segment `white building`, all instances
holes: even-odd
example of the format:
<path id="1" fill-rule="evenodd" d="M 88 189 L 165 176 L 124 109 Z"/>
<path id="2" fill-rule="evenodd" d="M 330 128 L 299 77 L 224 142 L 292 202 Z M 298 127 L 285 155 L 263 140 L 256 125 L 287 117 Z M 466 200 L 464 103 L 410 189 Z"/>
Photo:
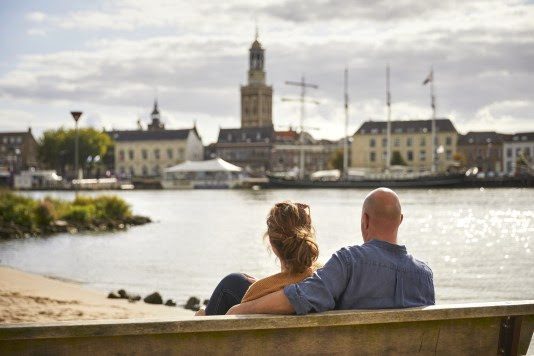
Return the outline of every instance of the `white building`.
<path id="1" fill-rule="evenodd" d="M 503 146 L 504 172 L 511 175 L 516 174 L 517 160 L 522 157 L 526 160 L 530 171 L 534 171 L 534 162 L 533 158 L 534 152 L 534 132 L 528 132 L 524 133 L 518 133 L 513 135 L 508 139 L 504 141 Z"/>

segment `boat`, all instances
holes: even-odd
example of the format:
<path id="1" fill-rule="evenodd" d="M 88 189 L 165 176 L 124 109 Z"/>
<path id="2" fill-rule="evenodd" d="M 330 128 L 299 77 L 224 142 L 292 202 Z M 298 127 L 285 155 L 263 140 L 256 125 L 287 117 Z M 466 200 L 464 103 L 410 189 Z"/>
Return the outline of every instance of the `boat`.
<path id="1" fill-rule="evenodd" d="M 288 177 L 274 176 L 268 175 L 269 181 L 269 187 L 274 188 L 376 188 L 380 187 L 399 188 L 426 188 L 455 187 L 464 186 L 465 175 L 461 174 L 414 174 L 396 175 L 383 173 L 359 178 L 351 178 L 335 180 L 299 179 L 292 179 Z"/>
<path id="2" fill-rule="evenodd" d="M 172 167 L 165 169 L 161 180 L 161 185 L 163 189 L 229 189 L 242 187 L 245 181 L 245 176 L 242 168 L 232 164 L 220 158 L 216 158 L 211 160 L 199 161 L 187 161 Z"/>

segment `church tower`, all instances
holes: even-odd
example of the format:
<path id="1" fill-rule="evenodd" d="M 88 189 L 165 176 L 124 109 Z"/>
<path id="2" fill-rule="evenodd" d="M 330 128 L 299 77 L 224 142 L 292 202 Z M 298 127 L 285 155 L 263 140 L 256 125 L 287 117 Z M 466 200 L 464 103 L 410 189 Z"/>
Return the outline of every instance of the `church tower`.
<path id="1" fill-rule="evenodd" d="M 162 130 L 166 129 L 163 123 L 161 122 L 157 99 L 156 99 L 154 103 L 154 107 L 152 112 L 151 115 L 151 123 L 149 124 L 147 129 L 150 131 Z"/>
<path id="2" fill-rule="evenodd" d="M 246 86 L 241 86 L 241 128 L 254 127 L 260 127 L 273 126 L 272 117 L 272 87 L 265 84 L 264 57 L 264 50 L 258 40 L 258 32 L 257 29 L 255 39 L 249 50 L 249 59 L 248 82 Z"/>

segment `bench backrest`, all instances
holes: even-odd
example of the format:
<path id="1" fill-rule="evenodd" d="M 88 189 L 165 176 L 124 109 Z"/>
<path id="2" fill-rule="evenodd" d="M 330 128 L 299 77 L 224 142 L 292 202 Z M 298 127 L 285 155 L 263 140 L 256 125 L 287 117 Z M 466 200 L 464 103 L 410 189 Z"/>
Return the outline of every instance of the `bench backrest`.
<path id="1" fill-rule="evenodd" d="M 64 355 L 149 354 L 226 354 L 230 355 L 241 354 L 336 354 L 385 355 L 391 354 L 452 355 L 505 355 L 526 354 L 531 341 L 534 324 L 534 300 L 496 303 L 444 305 L 398 310 L 349 311 L 336 311 L 305 316 L 227 316 L 187 318 L 178 320 L 126 320 L 65 322 L 50 324 L 0 324 L 0 354 Z"/>

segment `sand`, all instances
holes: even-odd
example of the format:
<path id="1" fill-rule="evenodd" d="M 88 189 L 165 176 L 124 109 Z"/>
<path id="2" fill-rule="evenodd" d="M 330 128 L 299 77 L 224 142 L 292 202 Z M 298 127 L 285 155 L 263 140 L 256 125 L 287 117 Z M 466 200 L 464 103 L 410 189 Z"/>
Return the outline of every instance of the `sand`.
<path id="1" fill-rule="evenodd" d="M 147 304 L 142 301 L 132 303 L 122 299 L 107 299 L 107 293 L 91 290 L 74 283 L 70 283 L 24 272 L 0 265 L 0 323 L 44 322 L 72 320 L 91 320 L 141 318 L 172 318 L 193 316 L 193 312 L 179 307 L 169 307 L 161 305 L 153 305 Z"/>

